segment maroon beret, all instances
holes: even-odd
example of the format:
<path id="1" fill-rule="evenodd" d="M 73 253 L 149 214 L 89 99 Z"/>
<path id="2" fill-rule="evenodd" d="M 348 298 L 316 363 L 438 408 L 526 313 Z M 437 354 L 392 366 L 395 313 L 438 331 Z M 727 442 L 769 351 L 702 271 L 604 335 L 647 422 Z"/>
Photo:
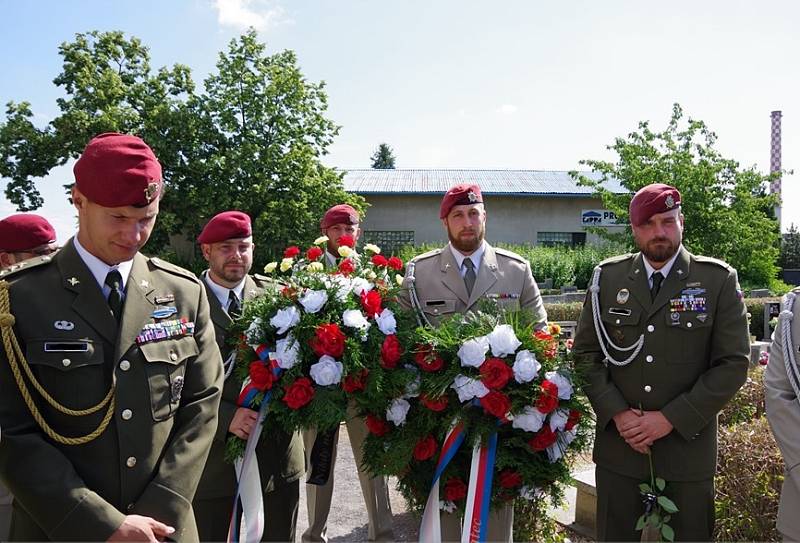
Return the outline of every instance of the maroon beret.
<path id="1" fill-rule="evenodd" d="M 214 216 L 206 225 L 197 239 L 199 243 L 204 244 L 216 243 L 230 239 L 237 239 L 250 237 L 252 235 L 251 220 L 247 214 L 239 211 L 225 211 Z"/>
<path id="2" fill-rule="evenodd" d="M 29 213 L 12 215 L 0 221 L 0 250 L 7 252 L 17 252 L 26 251 L 44 245 L 56 242 L 56 234 L 52 225 L 42 216 Z"/>
<path id="3" fill-rule="evenodd" d="M 321 222 L 321 229 L 324 230 L 332 226 L 337 224 L 358 225 L 360 221 L 359 213 L 352 207 L 346 204 L 340 204 L 334 206 L 327 210 Z"/>
<path id="4" fill-rule="evenodd" d="M 679 191 L 674 187 L 665 184 L 655 183 L 646 186 L 642 188 L 635 194 L 630 203 L 629 209 L 630 221 L 632 225 L 639 226 L 645 223 L 655 214 L 666 212 L 676 208 L 681 204 L 681 196 Z"/>
<path id="5" fill-rule="evenodd" d="M 160 164 L 150 147 L 142 140 L 136 136 L 113 133 L 104 133 L 93 138 L 88 144 L 73 169 L 77 187 L 90 201 L 105 207 L 146 206 L 159 197 L 162 187 L 162 172 Z"/>
<path id="6" fill-rule="evenodd" d="M 441 203 L 440 210 L 440 218 L 443 219 L 447 216 L 452 208 L 457 205 L 468 205 L 482 203 L 482 197 L 480 187 L 476 184 L 460 184 L 454 186 L 447 191 Z"/>

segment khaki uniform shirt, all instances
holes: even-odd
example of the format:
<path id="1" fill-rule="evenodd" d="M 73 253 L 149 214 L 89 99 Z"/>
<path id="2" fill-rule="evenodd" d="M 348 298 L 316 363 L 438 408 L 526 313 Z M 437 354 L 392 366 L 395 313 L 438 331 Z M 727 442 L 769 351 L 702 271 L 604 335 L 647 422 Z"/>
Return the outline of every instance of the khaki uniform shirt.
<path id="1" fill-rule="evenodd" d="M 119 327 L 94 277 L 78 255 L 71 241 L 55 256 L 33 259 L 2 277 L 10 282 L 11 311 L 15 318 L 14 333 L 38 383 L 63 406 L 83 410 L 99 403 L 115 385 L 113 418 L 105 431 L 94 440 L 82 445 L 62 445 L 49 438 L 33 418 L 14 380 L 5 350 L 0 351 L 0 425 L 4 431 L 0 443 L 0 476 L 16 497 L 11 539 L 106 541 L 128 514 L 147 515 L 176 528 L 171 540 L 198 541 L 191 503 L 216 428 L 223 369 L 210 320 L 206 291 L 192 273 L 157 259 L 136 254 L 128 280 Z M 67 416 L 47 404 L 25 379 L 47 424 L 64 437 L 85 436 L 96 429 L 107 411 L 106 407 L 88 416 Z M 166 320 L 183 319 L 194 324 L 194 335 L 183 334 L 156 341 L 136 342 L 145 325 L 158 322 L 153 312 L 158 308 L 172 308 Z"/>

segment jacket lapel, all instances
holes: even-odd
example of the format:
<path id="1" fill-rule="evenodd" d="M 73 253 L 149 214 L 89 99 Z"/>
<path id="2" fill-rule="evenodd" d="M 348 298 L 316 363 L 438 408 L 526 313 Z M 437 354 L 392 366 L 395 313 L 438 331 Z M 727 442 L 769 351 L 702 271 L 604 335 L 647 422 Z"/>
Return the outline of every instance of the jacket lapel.
<path id="1" fill-rule="evenodd" d="M 468 308 L 477 302 L 497 281 L 497 265 L 496 254 L 493 248 L 486 242 L 484 253 L 480 265 L 477 270 L 476 281 L 469 299 Z"/>
<path id="2" fill-rule="evenodd" d="M 127 281 L 119 337 L 115 351 L 115 359 L 119 359 L 135 341 L 145 324 L 153 320 L 152 314 L 156 306 L 152 294 L 156 289 L 148 267 L 146 257 L 138 253 L 134 258 L 132 269 Z"/>
<path id="3" fill-rule="evenodd" d="M 668 302 L 672 298 L 676 296 L 684 287 L 690 272 L 690 260 L 688 251 L 682 246 L 678 255 L 670 271 L 650 308 L 648 316 L 651 316 Z"/>
<path id="4" fill-rule="evenodd" d="M 648 309 L 652 304 L 647 275 L 643 262 L 643 257 L 640 252 L 633 260 L 628 275 L 628 288 L 630 292 L 638 301 L 643 308 Z"/>
<path id="5" fill-rule="evenodd" d="M 208 284 L 209 279 L 206 271 L 202 276 L 202 281 L 207 294 L 210 310 L 211 319 L 216 327 L 220 327 L 223 331 L 228 329 L 232 322 L 232 320 L 223 308 L 219 300 L 216 295 L 211 289 Z"/>
<path id="6" fill-rule="evenodd" d="M 451 248 L 447 246 L 439 254 L 440 267 L 442 274 L 442 282 L 443 286 L 454 293 L 464 304 L 468 306 L 469 298 L 463 278 L 460 276 L 459 269 Z"/>

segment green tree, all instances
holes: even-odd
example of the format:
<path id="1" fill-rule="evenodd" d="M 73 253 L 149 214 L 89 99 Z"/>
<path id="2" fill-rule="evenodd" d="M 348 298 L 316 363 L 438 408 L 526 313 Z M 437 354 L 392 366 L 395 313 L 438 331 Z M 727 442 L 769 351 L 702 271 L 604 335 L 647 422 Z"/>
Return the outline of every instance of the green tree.
<path id="1" fill-rule="evenodd" d="M 675 103 L 668 126 L 663 131 L 654 131 L 647 121 L 639 123 L 638 129 L 624 138 L 618 138 L 608 148 L 617 154 L 616 162 L 586 160 L 580 161 L 602 176 L 598 181 L 577 173 L 572 174 L 580 183 L 593 188 L 606 207 L 615 212 L 622 223 L 628 221 L 628 206 L 632 193 L 648 184 L 657 182 L 675 185 L 682 193 L 682 211 L 686 220 L 684 243 L 691 252 L 723 259 L 736 268 L 741 282 L 749 286 L 775 285 L 778 268 L 776 264 L 779 251 L 779 227 L 774 215 L 775 196 L 765 193 L 770 177 L 759 174 L 754 168 L 742 169 L 737 161 L 725 158 L 715 149 L 716 135 L 700 120 L 686 119 L 680 106 Z M 608 184 L 615 178 L 629 192 L 620 194 L 609 191 Z M 627 241 L 633 244 L 628 227 Z"/>
<path id="2" fill-rule="evenodd" d="M 779 264 L 783 269 L 795 269 L 800 268 L 800 231 L 796 225 L 792 223 L 787 233 L 783 234 Z"/>
<path id="3" fill-rule="evenodd" d="M 372 163 L 371 168 L 376 169 L 395 169 L 395 159 L 392 148 L 387 143 L 381 143 L 371 157 Z"/>

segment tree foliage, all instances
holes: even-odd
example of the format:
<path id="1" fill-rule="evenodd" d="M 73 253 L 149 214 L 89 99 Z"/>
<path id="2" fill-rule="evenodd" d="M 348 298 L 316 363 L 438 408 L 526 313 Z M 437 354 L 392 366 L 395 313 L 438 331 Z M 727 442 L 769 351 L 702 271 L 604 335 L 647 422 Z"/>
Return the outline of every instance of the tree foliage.
<path id="1" fill-rule="evenodd" d="M 800 268 L 800 229 L 792 223 L 787 233 L 783 234 L 779 264 L 783 269 L 796 269 Z"/>
<path id="2" fill-rule="evenodd" d="M 386 143 L 381 143 L 371 157 L 372 163 L 370 168 L 377 169 L 395 169 L 395 159 L 392 148 Z"/>
<path id="3" fill-rule="evenodd" d="M 628 221 L 628 206 L 633 193 L 649 183 L 665 183 L 677 187 L 682 195 L 682 211 L 685 217 L 684 245 L 692 252 L 722 259 L 737 268 L 742 284 L 754 286 L 767 286 L 775 283 L 777 271 L 776 261 L 779 253 L 779 226 L 774 216 L 775 196 L 767 194 L 766 187 L 770 177 L 762 175 L 753 168 L 742 169 L 735 160 L 725 158 L 715 149 L 716 135 L 700 120 L 686 119 L 680 106 L 675 103 L 668 126 L 663 131 L 654 131 L 647 120 L 639 123 L 638 129 L 607 147 L 618 155 L 617 161 L 586 160 L 580 161 L 602 175 L 598 181 L 573 172 L 580 184 L 591 186 L 607 208 L 615 212 L 622 223 Z M 609 189 L 610 182 L 615 179 L 629 192 L 616 193 Z M 632 245 L 629 227 L 625 236 Z"/>
<path id="4" fill-rule="evenodd" d="M 258 263 L 265 261 L 283 246 L 317 236 L 320 217 L 329 206 L 345 201 L 363 210 L 364 200 L 343 190 L 340 174 L 319 162 L 340 129 L 326 117 L 327 99 L 323 83 L 308 82 L 300 71 L 294 52 L 285 51 L 269 55 L 253 29 L 230 42 L 227 51 L 220 53 L 215 69 L 198 92 L 188 67 L 180 64 L 151 71 L 148 48 L 135 37 L 128 38 L 121 32 L 89 32 L 58 48 L 64 64 L 54 83 L 63 89 L 65 97 L 57 99 L 61 114 L 43 128 L 35 127 L 29 102 L 7 104 L 5 121 L 0 122 L 0 175 L 9 179 L 5 189 L 7 198 L 21 210 L 34 210 L 43 204 L 35 182 L 53 168 L 77 157 L 92 136 L 112 130 L 141 136 L 153 148 L 162 165 L 166 189 L 157 228 L 147 248 L 148 252 L 166 252 L 170 237 L 192 243 L 207 220 L 217 212 L 234 208 L 247 212 L 253 219 Z"/>

